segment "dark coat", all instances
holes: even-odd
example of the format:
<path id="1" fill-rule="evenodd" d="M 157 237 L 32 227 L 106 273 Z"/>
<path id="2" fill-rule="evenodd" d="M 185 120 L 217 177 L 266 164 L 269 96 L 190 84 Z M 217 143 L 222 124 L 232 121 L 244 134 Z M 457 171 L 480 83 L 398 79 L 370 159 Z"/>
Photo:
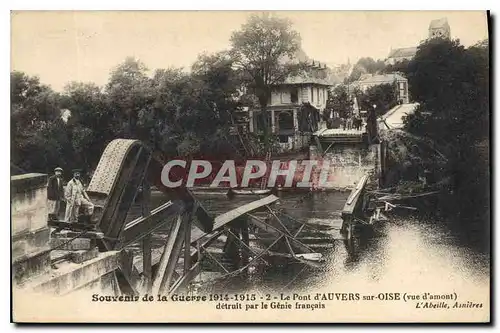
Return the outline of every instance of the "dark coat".
<path id="1" fill-rule="evenodd" d="M 64 197 L 63 179 L 61 177 L 59 182 L 59 186 L 58 187 L 57 177 L 54 175 L 49 178 L 47 190 L 47 198 L 50 200 L 62 200 Z"/>

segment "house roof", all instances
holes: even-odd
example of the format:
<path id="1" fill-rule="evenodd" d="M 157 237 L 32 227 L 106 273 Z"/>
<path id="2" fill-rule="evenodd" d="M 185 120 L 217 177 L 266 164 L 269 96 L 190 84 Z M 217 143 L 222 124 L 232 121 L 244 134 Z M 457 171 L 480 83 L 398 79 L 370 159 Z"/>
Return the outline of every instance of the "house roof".
<path id="1" fill-rule="evenodd" d="M 405 48 L 401 48 L 393 49 L 390 53 L 388 57 L 389 58 L 409 57 L 414 57 L 417 51 L 417 47 L 407 47 Z"/>
<path id="2" fill-rule="evenodd" d="M 334 73 L 327 67 L 325 63 L 308 57 L 302 48 L 299 48 L 291 58 L 286 56 L 281 60 L 285 62 L 298 63 L 306 63 L 310 68 L 310 70 L 303 74 L 292 77 L 288 77 L 283 84 L 314 84 L 331 86 L 340 80 L 332 74 Z"/>
<path id="3" fill-rule="evenodd" d="M 395 81 L 407 81 L 407 79 L 403 77 L 403 76 L 397 73 L 389 73 L 391 74 L 374 75 L 368 78 L 361 80 L 356 83 L 361 84 L 375 84 L 392 83 Z"/>
<path id="4" fill-rule="evenodd" d="M 298 76 L 290 77 L 285 80 L 284 84 L 313 84 L 324 85 L 328 86 L 333 85 L 333 81 L 328 78 L 319 78 L 308 75 L 300 75 Z"/>

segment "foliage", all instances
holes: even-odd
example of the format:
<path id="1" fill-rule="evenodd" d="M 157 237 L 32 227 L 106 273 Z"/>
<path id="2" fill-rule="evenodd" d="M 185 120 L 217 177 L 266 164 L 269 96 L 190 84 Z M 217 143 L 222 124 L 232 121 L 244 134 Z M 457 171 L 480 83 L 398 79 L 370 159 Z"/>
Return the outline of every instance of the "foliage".
<path id="1" fill-rule="evenodd" d="M 328 97 L 325 112 L 327 117 L 332 112 L 338 112 L 340 117 L 346 118 L 345 117 L 352 112 L 353 102 L 348 91 L 348 87 L 345 85 L 337 85 L 333 90 L 328 92 Z"/>
<path id="2" fill-rule="evenodd" d="M 240 73 L 243 82 L 249 91 L 255 95 L 264 114 L 271 96 L 272 87 L 284 82 L 289 76 L 298 75 L 303 68 L 302 64 L 291 61 L 300 47 L 300 35 L 291 28 L 291 22 L 287 19 L 274 17 L 266 13 L 262 15 L 252 15 L 239 31 L 235 31 L 230 38 L 232 47 L 230 53 L 233 59 L 234 66 Z M 269 135 L 269 126 L 267 117 L 263 117 L 264 129 L 264 139 L 267 143 Z"/>
<path id="3" fill-rule="evenodd" d="M 410 62 L 409 60 L 405 59 L 404 60 L 397 62 L 394 64 L 389 64 L 381 71 L 384 73 L 390 73 L 399 72 L 405 74 L 408 72 L 408 66 Z"/>
<path id="4" fill-rule="evenodd" d="M 23 170 L 50 173 L 56 165 L 68 170 L 78 167 L 87 171 L 95 168 L 106 145 L 113 139 L 119 137 L 140 139 L 155 149 L 171 156 L 188 156 L 208 154 L 215 151 L 223 157 L 236 154 L 235 139 L 228 134 L 232 121 L 232 113 L 240 106 L 238 101 L 240 81 L 232 67 L 232 61 L 226 54 L 200 55 L 193 66 L 191 75 L 174 68 L 156 70 L 150 78 L 147 69 L 139 60 L 128 58 L 113 70 L 104 89 L 90 83 L 70 82 L 61 94 L 57 94 L 47 86 L 40 83 L 38 78 L 18 72 L 11 72 L 12 163 Z M 69 118 L 66 122 L 61 116 L 63 110 L 68 110 Z"/>
<path id="5" fill-rule="evenodd" d="M 484 41 L 468 48 L 461 45 L 458 40 L 433 39 L 425 42 L 419 46 L 415 57 L 408 65 L 408 75 L 410 93 L 420 104 L 416 112 L 405 119 L 405 127 L 411 134 L 432 140 L 448 160 L 445 166 L 445 177 L 449 177 L 452 190 L 450 212 L 457 216 L 459 221 L 483 220 L 488 217 L 489 185 L 488 158 L 489 122 L 489 56 L 488 43 Z"/>
<path id="6" fill-rule="evenodd" d="M 384 61 L 380 60 L 375 61 L 372 57 L 365 57 L 364 58 L 360 58 L 354 66 L 352 71 L 348 78 L 346 79 L 346 83 L 351 83 L 360 79 L 363 74 L 375 74 L 381 71 L 386 67 Z"/>
<path id="7" fill-rule="evenodd" d="M 361 92 L 359 89 L 354 92 L 355 95 L 358 99 L 360 109 L 365 110 L 370 110 L 374 108 L 374 104 L 377 116 L 380 116 L 384 114 L 396 105 L 397 105 L 397 101 L 396 88 L 395 84 L 383 84 L 370 87 L 365 92 Z"/>

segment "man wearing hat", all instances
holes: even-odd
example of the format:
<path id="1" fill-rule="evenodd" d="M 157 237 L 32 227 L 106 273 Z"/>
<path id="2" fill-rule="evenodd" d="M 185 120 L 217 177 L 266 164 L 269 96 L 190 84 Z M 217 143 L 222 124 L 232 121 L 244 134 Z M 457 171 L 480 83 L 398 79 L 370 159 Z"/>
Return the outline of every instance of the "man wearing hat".
<path id="1" fill-rule="evenodd" d="M 54 175 L 49 178 L 48 182 L 47 191 L 48 207 L 48 211 L 49 219 L 53 220 L 57 220 L 57 218 L 60 208 L 60 204 L 63 199 L 64 201 L 64 192 L 62 175 L 63 169 L 57 166 L 54 170 Z"/>
<path id="2" fill-rule="evenodd" d="M 70 223 L 77 222 L 80 208 L 84 209 L 83 215 L 92 216 L 94 208 L 94 206 L 91 202 L 85 190 L 83 185 L 80 180 L 80 170 L 73 170 L 73 177 L 68 183 L 66 187 L 65 195 L 66 199 L 66 208 L 65 221 Z"/>

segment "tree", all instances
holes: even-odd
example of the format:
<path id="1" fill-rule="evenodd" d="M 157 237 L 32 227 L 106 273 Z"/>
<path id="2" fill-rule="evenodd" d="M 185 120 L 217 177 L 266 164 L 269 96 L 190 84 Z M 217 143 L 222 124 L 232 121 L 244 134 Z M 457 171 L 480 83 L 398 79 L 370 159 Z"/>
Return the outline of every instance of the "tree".
<path id="1" fill-rule="evenodd" d="M 410 61 L 406 59 L 403 60 L 398 62 L 397 62 L 394 64 L 388 64 L 382 71 L 385 73 L 391 73 L 398 72 L 402 73 L 406 75 L 408 72 L 408 68 Z"/>
<path id="2" fill-rule="evenodd" d="M 264 127 L 264 139 L 267 147 L 269 139 L 269 127 L 266 109 L 271 96 L 272 87 L 282 83 L 290 76 L 296 74 L 300 71 L 300 65 L 287 60 L 293 59 L 296 52 L 300 47 L 300 35 L 291 28 L 291 22 L 287 19 L 272 17 L 267 13 L 260 16 L 254 15 L 242 26 L 241 30 L 234 32 L 231 37 L 231 54 L 234 60 L 234 66 L 240 71 L 247 86 L 257 97 L 260 105 Z"/>
<path id="3" fill-rule="evenodd" d="M 127 57 L 124 62 L 116 67 L 112 72 L 105 90 L 109 99 L 109 105 L 117 117 L 116 122 L 122 125 L 121 135 L 127 138 L 136 138 L 137 124 L 140 113 L 150 113 L 148 107 L 152 105 L 153 99 L 153 94 L 151 90 L 151 82 L 147 75 L 147 68 L 142 62 L 132 57 Z"/>
<path id="4" fill-rule="evenodd" d="M 57 165 L 64 168 L 70 165 L 72 155 L 65 125 L 61 118 L 60 96 L 48 86 L 40 83 L 39 77 L 29 76 L 22 72 L 11 72 L 11 163 L 26 171 L 48 173 Z"/>
<path id="5" fill-rule="evenodd" d="M 353 102 L 350 96 L 346 85 L 338 85 L 332 90 L 334 91 L 329 91 L 327 103 L 325 111 L 329 114 L 331 112 L 338 112 L 340 117 L 344 118 L 348 116 L 352 112 Z"/>
<path id="6" fill-rule="evenodd" d="M 372 57 L 364 57 L 360 58 L 354 66 L 352 71 L 348 78 L 347 77 L 346 83 L 350 83 L 359 80 L 363 74 L 375 74 L 384 70 L 386 66 L 384 62 L 380 60 L 375 61 Z"/>
<path id="7" fill-rule="evenodd" d="M 108 103 L 106 96 L 98 86 L 92 83 L 70 82 L 65 88 L 64 93 L 61 98 L 61 106 L 69 111 L 71 115 L 67 122 L 68 133 L 74 153 L 74 162 L 81 168 L 94 169 L 98 163 L 100 155 L 107 145 L 115 136 L 118 131 L 117 124 Z"/>
<path id="8" fill-rule="evenodd" d="M 420 105 L 416 112 L 405 119 L 405 127 L 410 133 L 433 141 L 448 161 L 445 170 L 454 193 L 450 196 L 449 213 L 456 214 L 456 221 L 463 221 L 466 226 L 476 225 L 477 221 L 484 223 L 489 217 L 489 171 L 489 159 L 483 143 L 488 147 L 489 133 L 489 56 L 488 43 L 483 41 L 467 49 L 457 40 L 434 39 L 425 42 L 419 46 L 415 57 L 408 65 L 409 90 L 413 97 Z"/>
<path id="9" fill-rule="evenodd" d="M 372 110 L 374 105 L 377 107 L 375 109 L 377 117 L 383 115 L 397 104 L 396 88 L 395 84 L 382 84 L 370 87 L 364 93 L 357 89 L 355 92 L 356 97 L 358 98 L 359 106 L 362 110 Z"/>
<path id="10" fill-rule="evenodd" d="M 457 145 L 469 145 L 471 140 L 482 138 L 488 133 L 489 115 L 487 111 L 489 104 L 489 60 L 487 47 L 475 46 L 465 50 L 458 40 L 448 40 L 434 39 L 419 45 L 415 58 L 409 64 L 408 69 L 409 91 L 413 98 L 421 104 L 420 112 L 408 118 L 408 128 L 416 134 L 423 134 L 422 130 L 433 136 L 434 140 L 444 143 Z"/>

